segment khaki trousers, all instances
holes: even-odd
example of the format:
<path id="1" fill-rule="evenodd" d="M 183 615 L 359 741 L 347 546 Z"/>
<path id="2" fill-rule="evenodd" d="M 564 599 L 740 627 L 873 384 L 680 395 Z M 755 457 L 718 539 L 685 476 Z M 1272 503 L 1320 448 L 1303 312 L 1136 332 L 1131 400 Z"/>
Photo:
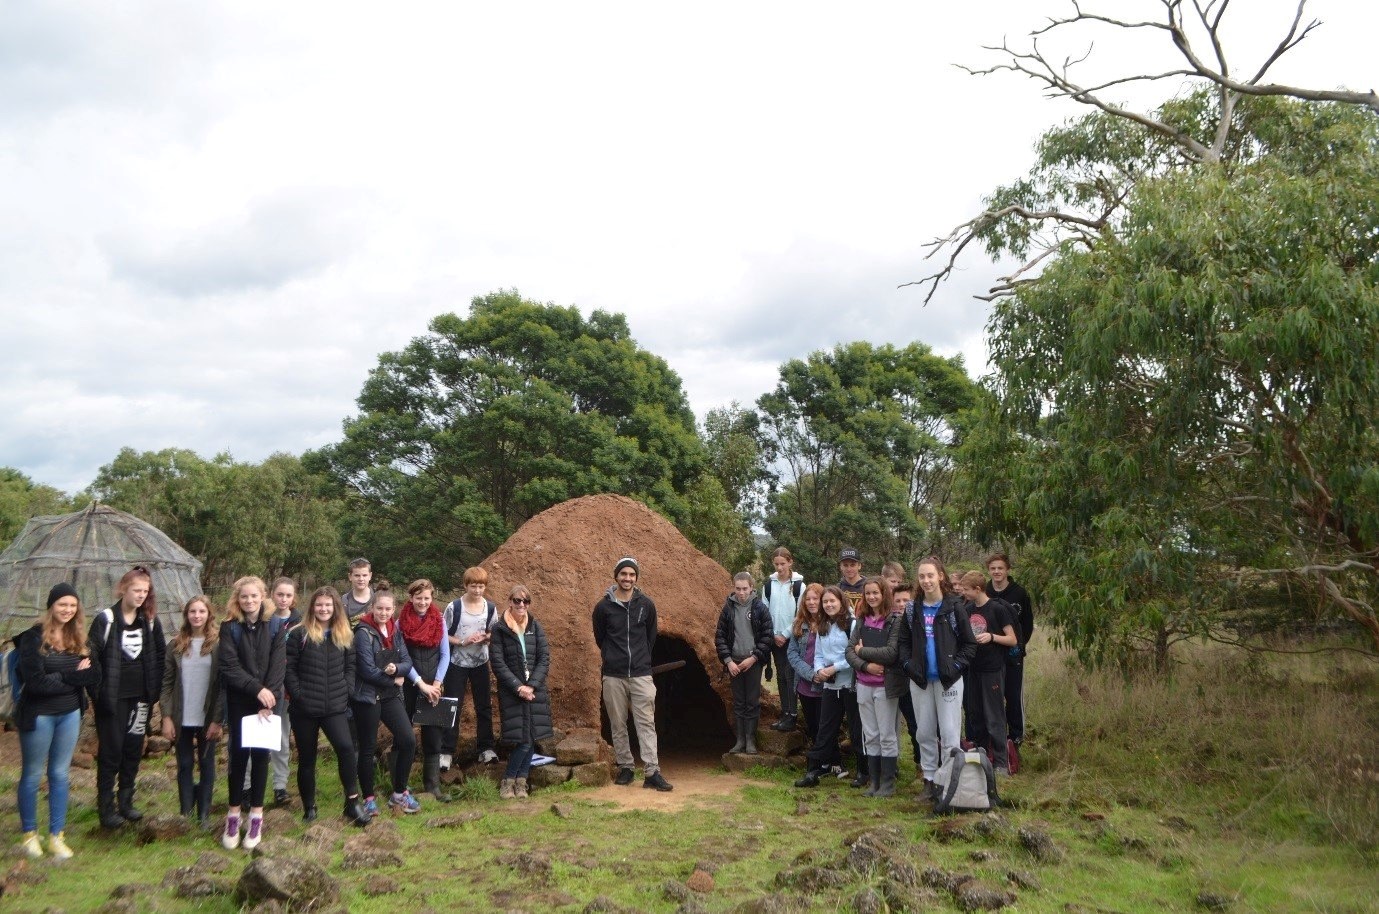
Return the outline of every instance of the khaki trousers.
<path id="1" fill-rule="evenodd" d="M 659 770 L 654 712 L 655 708 L 656 689 L 651 676 L 645 676 L 628 678 L 604 676 L 602 680 L 602 694 L 609 720 L 616 762 L 619 767 L 632 768 L 634 763 L 628 732 L 628 714 L 630 709 L 635 725 L 645 776 L 650 777 Z"/>

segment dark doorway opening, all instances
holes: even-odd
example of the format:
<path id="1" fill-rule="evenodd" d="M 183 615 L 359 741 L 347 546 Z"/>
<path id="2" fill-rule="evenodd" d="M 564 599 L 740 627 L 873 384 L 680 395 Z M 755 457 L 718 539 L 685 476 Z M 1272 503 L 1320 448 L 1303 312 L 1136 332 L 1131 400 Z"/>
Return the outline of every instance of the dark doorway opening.
<path id="1" fill-rule="evenodd" d="M 683 640 L 661 634 L 657 638 L 652 657 L 653 666 L 679 661 L 685 662 L 682 668 L 655 675 L 654 680 L 657 691 L 655 714 L 659 754 L 663 760 L 670 755 L 698 756 L 708 752 L 720 753 L 733 739 L 723 702 L 713 688 L 708 675 L 693 648 Z M 635 727 L 629 716 L 629 736 L 635 756 L 640 759 Z M 605 708 L 602 723 L 603 736 L 611 743 L 611 733 Z"/>

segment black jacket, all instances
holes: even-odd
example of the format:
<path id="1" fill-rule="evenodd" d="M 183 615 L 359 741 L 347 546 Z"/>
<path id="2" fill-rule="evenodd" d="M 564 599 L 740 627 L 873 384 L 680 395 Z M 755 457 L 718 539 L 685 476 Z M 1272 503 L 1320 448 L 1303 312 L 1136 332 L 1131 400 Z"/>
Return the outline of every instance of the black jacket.
<path id="1" fill-rule="evenodd" d="M 102 673 L 98 655 L 91 654 L 91 666 L 86 670 L 75 669 L 81 658 L 71 653 L 42 652 L 42 625 L 35 625 L 13 638 L 18 655 L 19 675 L 23 685 L 15 711 L 18 728 L 21 732 L 33 731 L 38 715 L 49 713 L 65 714 L 74 709 L 84 712 L 87 706 L 86 690 L 100 683 Z"/>
<path id="2" fill-rule="evenodd" d="M 357 671 L 354 642 L 343 648 L 336 645 L 327 631 L 321 642 L 313 642 L 307 638 L 305 625 L 299 625 L 287 633 L 286 645 L 285 683 L 292 702 L 292 712 L 318 718 L 348 712 L 350 698 L 354 694 Z"/>
<path id="3" fill-rule="evenodd" d="M 273 627 L 271 620 L 261 617 L 254 625 L 228 620 L 220 629 L 219 663 L 221 682 L 225 690 L 227 705 L 233 703 L 238 707 L 259 704 L 257 694 L 266 687 L 279 702 L 283 699 L 285 662 L 284 635 L 286 629 Z"/>
<path id="4" fill-rule="evenodd" d="M 754 643 L 750 652 L 758 664 L 765 663 L 774 645 L 774 629 L 769 607 L 759 598 L 754 597 L 749 610 Z M 720 662 L 726 665 L 733 658 L 735 643 L 735 629 L 733 614 L 736 604 L 731 594 L 729 595 L 720 613 L 717 624 L 715 638 L 715 646 Z"/>
<path id="5" fill-rule="evenodd" d="M 519 636 L 502 617 L 497 619 L 491 631 L 490 661 L 497 684 L 501 721 L 501 740 L 517 745 L 527 745 L 553 736 L 552 712 L 546 683 L 550 659 L 548 644 L 544 631 L 535 618 L 529 613 L 525 636 Z M 517 691 L 522 684 L 532 687 L 536 693 L 532 701 L 525 701 L 518 696 Z M 525 639 L 525 656 L 518 637 Z"/>
<path id="6" fill-rule="evenodd" d="M 639 589 L 635 589 L 629 602 L 624 606 L 612 598 L 617 588 L 611 587 L 592 613 L 593 635 L 601 653 L 601 675 L 624 678 L 647 676 L 651 674 L 652 652 L 657 636 L 657 618 L 655 603 Z"/>
<path id="7" fill-rule="evenodd" d="M 951 594 L 944 597 L 943 602 L 936 615 L 934 626 L 939 679 L 945 689 L 957 681 L 971 664 L 977 645 L 961 600 L 956 596 Z M 898 649 L 901 667 L 914 683 L 925 689 L 929 685 L 926 646 L 921 607 L 917 601 L 908 607 L 902 618 Z"/>
<path id="8" fill-rule="evenodd" d="M 121 612 L 118 601 L 113 607 L 96 613 L 89 630 L 88 645 L 92 655 L 98 658 L 102 673 L 101 681 L 90 688 L 91 696 L 99 710 L 113 711 L 120 695 L 122 666 L 118 639 L 108 638 L 115 614 Z M 158 619 L 148 619 L 140 609 L 135 620 L 142 624 L 144 632 L 144 648 L 139 658 L 143 674 L 142 700 L 151 704 L 158 701 L 160 695 L 166 644 L 162 627 Z"/>
<path id="9" fill-rule="evenodd" d="M 376 628 L 360 620 L 354 632 L 354 646 L 356 665 L 356 680 L 350 700 L 364 704 L 375 704 L 382 698 L 401 698 L 400 687 L 395 684 L 394 677 L 408 677 L 412 665 L 405 640 L 394 624 L 393 648 L 399 655 L 394 676 L 384 674 L 375 660 L 377 652 L 384 649 L 382 636 Z"/>
<path id="10" fill-rule="evenodd" d="M 1033 603 L 1028 591 L 1012 579 L 1008 579 L 1007 586 L 1003 591 L 996 591 L 989 580 L 984 589 L 989 596 L 1003 600 L 1014 609 L 1015 619 L 1015 628 L 1019 646 L 1023 649 L 1031 638 L 1034 628 Z"/>
<path id="11" fill-rule="evenodd" d="M 869 628 L 862 619 L 855 621 L 846 654 L 847 663 L 855 670 L 860 673 L 868 663 L 876 663 L 884 667 L 884 687 L 887 698 L 897 698 L 905 694 L 907 679 L 900 667 L 899 639 L 903 617 L 901 612 L 888 615 L 881 629 Z"/>

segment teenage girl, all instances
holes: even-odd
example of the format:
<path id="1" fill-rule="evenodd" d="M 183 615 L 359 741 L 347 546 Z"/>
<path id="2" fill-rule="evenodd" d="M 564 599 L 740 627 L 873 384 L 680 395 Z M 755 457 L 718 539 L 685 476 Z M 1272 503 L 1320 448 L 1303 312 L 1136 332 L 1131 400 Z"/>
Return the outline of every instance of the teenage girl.
<path id="1" fill-rule="evenodd" d="M 418 678 L 404 684 L 404 698 L 409 718 L 415 715 L 419 697 L 436 706 L 443 694 L 444 681 L 450 662 L 450 645 L 446 635 L 442 609 L 433 600 L 434 586 L 428 579 L 418 579 L 408 586 L 409 600 L 402 608 L 397 620 Z M 421 737 L 423 756 L 423 790 L 437 799 L 444 799 L 440 789 L 439 776 L 441 746 L 445 727 L 421 726 Z"/>
<path id="2" fill-rule="evenodd" d="M 287 632 L 285 683 L 294 700 L 292 727 L 298 751 L 297 783 L 307 822 L 316 819 L 316 769 L 318 738 L 323 730 L 335 753 L 339 778 L 345 795 L 344 816 L 362 827 L 370 821 L 360 799 L 357 775 L 357 756 L 349 726 L 350 698 L 354 691 L 357 670 L 353 634 L 339 593 L 327 585 L 313 592 L 304 622 Z"/>
<path id="3" fill-rule="evenodd" d="M 286 805 L 290 798 L 287 790 L 290 761 L 290 696 L 284 694 L 277 712 L 281 719 L 282 741 L 280 749 L 270 752 L 274 806 Z M 273 582 L 271 593 L 273 605 L 273 620 L 285 630 L 301 623 L 301 617 L 296 608 L 296 584 L 292 578 L 282 577 Z"/>
<path id="4" fill-rule="evenodd" d="M 797 611 L 791 629 L 791 636 L 787 646 L 788 662 L 793 672 L 796 685 L 795 689 L 804 718 L 807 737 L 811 746 L 815 743 L 818 730 L 821 689 L 813 680 L 813 673 L 817 636 L 823 625 L 821 599 L 824 592 L 823 584 L 814 583 L 807 586 L 799 601 Z"/>
<path id="5" fill-rule="evenodd" d="M 897 719 L 900 693 L 905 690 L 905 682 L 896 665 L 897 661 L 900 618 L 892 613 L 892 593 L 885 579 L 868 579 L 864 585 L 860 619 L 854 626 L 847 652 L 847 660 L 856 673 L 856 692 L 870 783 L 867 795 L 887 797 L 894 795 L 898 767 Z"/>
<path id="6" fill-rule="evenodd" d="M 75 589 L 65 582 L 53 586 L 48 595 L 46 608 L 37 623 L 13 639 L 24 688 L 15 707 L 23 768 L 18 784 L 18 806 L 23 834 L 21 849 L 29 858 L 41 858 L 44 852 L 37 833 L 37 807 L 40 784 L 46 772 L 48 787 L 49 832 L 48 851 L 58 861 L 74 856 L 64 837 L 70 790 L 69 771 L 87 700 L 86 690 L 102 681 L 99 659 L 88 650 L 85 621 Z"/>
<path id="7" fill-rule="evenodd" d="M 977 644 L 961 600 L 951 592 L 949 580 L 942 563 L 937 557 L 930 556 L 919 563 L 916 569 L 919 597 L 902 619 L 899 643 L 899 655 L 902 668 L 910 679 L 909 687 L 916 712 L 921 754 L 921 772 L 928 795 L 936 798 L 938 788 L 933 779 L 940 764 L 940 745 L 945 750 L 959 746 L 963 689 L 962 672 L 971 665 Z"/>
<path id="8" fill-rule="evenodd" d="M 391 795 L 387 803 L 388 808 L 410 814 L 419 811 L 420 805 L 408 790 L 408 777 L 415 757 L 416 741 L 412 725 L 404 706 L 401 688 L 404 682 L 420 678 L 412 665 L 404 639 L 399 634 L 395 620 L 395 597 L 386 583 L 375 586 L 368 610 L 360 616 L 354 634 L 357 677 L 350 704 L 358 736 L 358 778 L 366 812 L 371 818 L 378 813 L 375 791 L 375 757 L 378 727 L 381 721 L 392 735 L 392 750 L 390 767 Z"/>
<path id="9" fill-rule="evenodd" d="M 143 814 L 132 805 L 151 705 L 159 699 L 166 643 L 157 615 L 157 605 L 150 572 L 138 565 L 121 577 L 116 587 L 117 603 L 95 615 L 90 627 L 89 640 L 92 653 L 98 657 L 103 679 L 94 692 L 96 729 L 99 743 L 97 783 L 99 815 L 102 826 L 116 829 L 128 821 L 139 821 Z M 115 791 L 118 777 L 118 807 Z"/>
<path id="10" fill-rule="evenodd" d="M 164 669 L 161 698 L 163 736 L 175 744 L 180 813 L 189 818 L 195 810 L 202 826 L 207 825 L 215 777 L 215 753 L 222 729 L 223 697 L 220 681 L 218 640 L 219 632 L 208 597 L 199 594 L 187 602 L 182 612 L 183 624 L 169 646 Z"/>
<path id="11" fill-rule="evenodd" d="M 266 586 L 259 577 L 245 576 L 235 581 L 227 606 L 228 621 L 223 628 L 220 646 L 220 675 L 224 687 L 229 740 L 228 747 L 229 768 L 228 779 L 229 806 L 221 841 L 225 849 L 234 849 L 242 844 L 250 849 L 258 845 L 262 838 L 263 806 L 270 762 L 268 749 L 243 749 L 243 718 L 256 715 L 266 720 L 277 712 L 283 696 L 285 664 L 284 641 L 281 630 L 272 624 L 265 611 Z M 242 805 L 247 801 L 249 808 L 249 832 L 242 834 L 241 822 Z M 249 772 L 249 788 L 245 788 L 246 768 Z"/>
<path id="12" fill-rule="evenodd" d="M 466 569 L 463 576 L 464 594 L 445 608 L 444 617 L 451 660 L 444 675 L 444 695 L 457 698 L 458 710 L 462 709 L 466 691 L 470 692 L 475 714 L 475 730 L 480 763 L 489 764 L 498 760 L 493 732 L 489 648 L 492 630 L 498 618 L 496 605 L 484 597 L 489 575 L 483 567 L 475 566 Z M 439 768 L 443 770 L 450 768 L 458 739 L 459 716 L 457 712 L 455 726 L 443 731 Z"/>
<path id="13" fill-rule="evenodd" d="M 794 783 L 798 787 L 815 787 L 832 766 L 842 763 L 838 739 L 848 695 L 852 685 L 852 670 L 845 660 L 851 625 L 847 598 L 836 584 L 826 587 L 821 599 L 823 615 L 815 642 L 815 654 L 809 678 L 821 689 L 820 717 L 816 740 L 807 755 L 807 770 L 804 777 Z"/>

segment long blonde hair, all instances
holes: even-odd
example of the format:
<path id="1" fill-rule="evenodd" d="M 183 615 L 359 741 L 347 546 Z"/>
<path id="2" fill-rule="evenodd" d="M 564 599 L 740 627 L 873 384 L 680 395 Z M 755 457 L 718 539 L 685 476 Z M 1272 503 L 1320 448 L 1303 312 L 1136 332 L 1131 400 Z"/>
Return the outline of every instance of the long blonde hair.
<path id="1" fill-rule="evenodd" d="M 318 599 L 324 596 L 332 599 L 333 611 L 329 626 L 331 641 L 337 647 L 343 649 L 353 645 L 353 634 L 339 594 L 332 586 L 323 586 L 314 591 L 304 612 L 302 625 L 305 637 L 313 643 L 321 643 L 325 640 L 326 628 L 315 615 L 314 606 Z"/>
<path id="2" fill-rule="evenodd" d="M 264 613 L 263 605 L 268 603 L 270 599 L 264 580 L 256 576 L 245 576 L 238 579 L 234 582 L 226 608 L 228 620 L 243 623 L 244 615 L 238 604 L 238 598 L 242 589 L 251 585 L 257 585 L 264 599 L 260 609 L 260 619 Z"/>
<path id="3" fill-rule="evenodd" d="M 190 649 L 193 633 L 188 617 L 189 610 L 195 603 L 201 603 L 206 607 L 208 615 L 204 630 L 204 639 L 199 656 L 207 656 L 212 652 L 218 641 L 219 624 L 215 616 L 215 606 L 207 595 L 197 595 L 188 600 L 182 610 L 182 624 L 169 648 L 175 656 L 181 656 Z"/>

